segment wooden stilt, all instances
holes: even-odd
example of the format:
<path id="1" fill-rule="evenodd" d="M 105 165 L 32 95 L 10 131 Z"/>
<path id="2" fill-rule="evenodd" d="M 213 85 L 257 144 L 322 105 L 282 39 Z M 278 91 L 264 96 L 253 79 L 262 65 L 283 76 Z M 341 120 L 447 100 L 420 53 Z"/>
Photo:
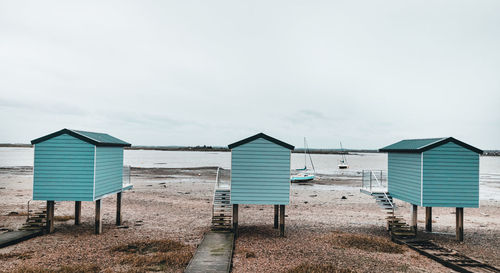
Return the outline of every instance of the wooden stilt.
<path id="1" fill-rule="evenodd" d="M 76 225 L 80 225 L 81 223 L 81 201 L 75 201 L 75 213 L 74 218 L 75 216 L 74 224 Z"/>
<path id="2" fill-rule="evenodd" d="M 54 231 L 54 213 L 55 201 L 47 201 L 46 212 L 47 216 L 46 225 L 46 232 L 49 233 L 53 233 Z"/>
<path id="3" fill-rule="evenodd" d="M 120 193 L 117 193 L 116 213 L 116 225 L 119 226 L 122 224 L 121 207 L 122 192 L 118 192 Z"/>
<path id="4" fill-rule="evenodd" d="M 456 208 L 456 237 L 458 241 L 463 241 L 463 223 L 464 209 L 462 208 Z"/>
<path id="5" fill-rule="evenodd" d="M 285 235 L 285 205 L 279 205 L 280 207 L 280 237 L 284 237 Z"/>
<path id="6" fill-rule="evenodd" d="M 274 205 L 274 228 L 277 229 L 278 229 L 278 225 L 279 213 L 279 205 Z"/>
<path id="7" fill-rule="evenodd" d="M 95 234 L 101 234 L 102 232 L 102 228 L 101 209 L 101 200 L 96 200 L 95 203 Z"/>
<path id="8" fill-rule="evenodd" d="M 233 204 L 233 222 L 233 231 L 236 238 L 238 235 L 238 204 Z"/>
<path id="9" fill-rule="evenodd" d="M 416 205 L 412 205 L 411 212 L 412 215 L 411 220 L 411 226 L 415 233 L 416 235 L 417 231 L 417 214 L 418 206 Z"/>
<path id="10" fill-rule="evenodd" d="M 432 207 L 426 207 L 426 223 L 425 227 L 427 232 L 432 232 Z"/>

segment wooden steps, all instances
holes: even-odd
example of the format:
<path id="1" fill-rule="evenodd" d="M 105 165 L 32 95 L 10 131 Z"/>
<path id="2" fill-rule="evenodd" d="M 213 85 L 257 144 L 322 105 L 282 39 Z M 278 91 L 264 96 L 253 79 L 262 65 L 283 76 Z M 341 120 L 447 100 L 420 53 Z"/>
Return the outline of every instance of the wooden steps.
<path id="1" fill-rule="evenodd" d="M 19 230 L 40 230 L 45 228 L 46 224 L 46 208 L 44 207 L 38 209 L 34 212 L 32 214 L 23 225 Z"/>
<path id="2" fill-rule="evenodd" d="M 216 189 L 214 193 L 213 203 L 212 220 L 212 230 L 230 230 L 232 227 L 232 206 L 230 203 L 230 189 Z"/>
<path id="3" fill-rule="evenodd" d="M 377 204 L 386 215 L 387 225 L 388 229 L 392 236 L 399 238 L 414 238 L 416 235 L 415 231 L 408 225 L 403 217 L 395 214 L 396 208 L 391 195 L 387 192 L 377 192 L 371 194 L 375 200 Z"/>
<path id="4" fill-rule="evenodd" d="M 473 272 L 496 273 L 500 272 L 500 269 L 496 268 L 481 261 L 470 258 L 454 250 L 442 247 L 431 241 L 403 240 L 394 240 L 399 243 L 405 244 L 412 249 L 423 255 L 428 257 L 457 272 Z"/>

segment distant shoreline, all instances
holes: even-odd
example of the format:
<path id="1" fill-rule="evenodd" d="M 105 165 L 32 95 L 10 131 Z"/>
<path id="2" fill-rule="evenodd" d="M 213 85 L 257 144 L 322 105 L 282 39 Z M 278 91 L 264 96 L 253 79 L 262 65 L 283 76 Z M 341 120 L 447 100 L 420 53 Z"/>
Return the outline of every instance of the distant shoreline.
<path id="1" fill-rule="evenodd" d="M 208 146 L 133 146 L 131 147 L 125 147 L 126 150 L 146 150 L 169 151 L 183 151 L 206 152 L 228 152 L 231 150 L 226 147 Z M 343 151 L 336 149 L 309 149 L 309 154 L 344 154 L 367 153 L 378 153 L 378 150 L 370 149 L 346 149 Z M 16 144 L 0 143 L 0 147 L 30 148 L 32 148 L 32 144 Z M 500 156 L 500 150 L 485 150 L 483 156 Z M 293 151 L 293 153 L 304 153 L 304 148 L 298 148 Z"/>
<path id="2" fill-rule="evenodd" d="M 131 147 L 125 147 L 126 150 L 146 150 L 169 151 L 184 151 L 207 152 L 230 152 L 230 149 L 226 147 L 206 146 L 133 146 Z M 378 150 L 364 149 L 346 149 L 343 151 L 332 149 L 309 149 L 309 154 L 338 154 L 361 153 L 378 153 Z M 0 144 L 0 147 L 9 147 L 26 148 L 30 148 L 33 146 L 30 144 Z M 304 153 L 304 148 L 298 148 L 293 151 L 293 153 Z"/>
<path id="3" fill-rule="evenodd" d="M 226 147 L 199 146 L 189 147 L 180 147 L 158 146 L 133 146 L 124 149 L 135 150 L 149 150 L 172 151 L 188 151 L 211 152 L 230 152 L 230 149 Z M 337 154 L 360 153 L 378 153 L 378 150 L 360 149 L 347 149 L 343 151 L 332 149 L 309 149 L 309 154 Z M 298 148 L 293 151 L 293 153 L 304 153 L 304 148 Z"/>

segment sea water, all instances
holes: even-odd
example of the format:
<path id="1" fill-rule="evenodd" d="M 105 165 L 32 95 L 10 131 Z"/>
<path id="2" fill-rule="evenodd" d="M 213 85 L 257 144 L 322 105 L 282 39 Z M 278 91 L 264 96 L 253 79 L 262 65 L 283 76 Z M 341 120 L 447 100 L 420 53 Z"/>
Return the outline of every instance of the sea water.
<path id="1" fill-rule="evenodd" d="M 124 157 L 124 164 L 134 167 L 151 168 L 186 168 L 209 167 L 221 167 L 226 169 L 230 169 L 230 164 L 231 156 L 230 152 L 204 152 L 180 151 L 136 150 L 125 150 Z M 339 170 L 337 166 L 342 155 L 330 154 L 315 154 L 304 156 L 305 154 L 293 153 L 291 159 L 291 169 L 303 168 L 305 163 L 310 170 L 312 168 L 311 159 L 317 174 L 351 176 L 360 176 L 363 170 L 387 170 L 387 155 L 380 153 L 359 153 L 347 155 L 347 161 L 349 165 L 349 169 L 345 170 Z M 500 200 L 500 157 L 481 156 L 480 159 L 480 193 L 482 201 L 491 199 Z M 30 148 L 0 147 L 0 167 L 32 167 L 34 150 Z"/>

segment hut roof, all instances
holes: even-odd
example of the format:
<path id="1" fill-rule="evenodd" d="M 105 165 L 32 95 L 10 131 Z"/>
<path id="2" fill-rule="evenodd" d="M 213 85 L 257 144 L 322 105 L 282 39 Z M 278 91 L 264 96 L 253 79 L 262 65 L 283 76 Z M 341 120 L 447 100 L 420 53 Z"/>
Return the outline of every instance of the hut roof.
<path id="1" fill-rule="evenodd" d="M 130 147 L 131 144 L 119 139 L 104 133 L 100 133 L 84 131 L 68 129 L 65 128 L 61 130 L 45 136 L 35 139 L 31 141 L 32 144 L 36 144 L 47 140 L 63 134 L 67 134 L 86 142 L 98 146 L 109 146 Z"/>
<path id="2" fill-rule="evenodd" d="M 231 149 L 250 142 L 259 138 L 262 138 L 281 146 L 291 150 L 294 150 L 294 146 L 286 143 L 262 133 L 259 133 L 255 135 L 244 139 L 234 143 L 228 145 L 228 148 Z"/>
<path id="3" fill-rule="evenodd" d="M 460 141 L 452 137 L 444 137 L 442 138 L 415 139 L 403 140 L 383 148 L 379 149 L 379 152 L 393 152 L 416 153 L 420 153 L 434 148 L 442 145 L 449 142 L 452 142 L 458 145 L 482 155 L 483 151 L 477 148 Z"/>

